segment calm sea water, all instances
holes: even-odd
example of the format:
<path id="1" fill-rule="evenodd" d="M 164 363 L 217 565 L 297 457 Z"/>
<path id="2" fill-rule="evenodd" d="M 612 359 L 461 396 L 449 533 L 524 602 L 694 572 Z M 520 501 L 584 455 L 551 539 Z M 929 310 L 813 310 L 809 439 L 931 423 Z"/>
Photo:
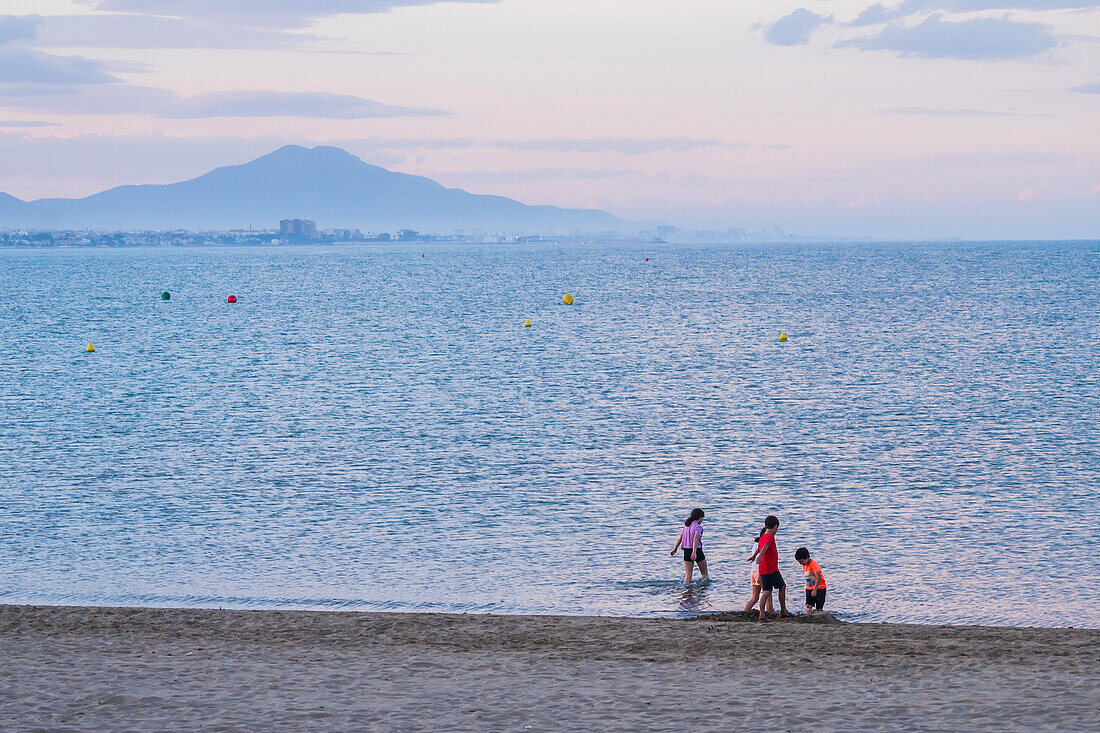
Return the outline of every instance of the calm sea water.
<path id="1" fill-rule="evenodd" d="M 767 513 L 780 515 L 779 549 L 796 608 L 803 594 L 794 549 L 806 544 L 826 573 L 831 608 L 851 620 L 1100 626 L 1100 429 L 1100 327 L 1100 243 L 783 246 L 392 246 L 0 251 L 0 602 L 636 615 L 674 615 L 741 607 L 748 596 L 748 545 Z M 705 544 L 715 580 L 705 587 L 681 588 L 682 561 L 668 556 L 683 518 L 696 505 L 707 510 Z"/>

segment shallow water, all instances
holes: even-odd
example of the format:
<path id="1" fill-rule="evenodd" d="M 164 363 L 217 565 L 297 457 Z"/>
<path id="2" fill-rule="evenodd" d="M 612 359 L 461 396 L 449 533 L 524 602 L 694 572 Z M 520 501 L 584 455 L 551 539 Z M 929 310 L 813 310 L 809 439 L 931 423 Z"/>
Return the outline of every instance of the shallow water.
<path id="1" fill-rule="evenodd" d="M 830 608 L 853 620 L 1100 626 L 1100 589 L 1091 559 L 1100 551 L 1099 347 L 1100 243 L 757 246 L 391 246 L 2 251 L 0 259 L 0 602 L 664 615 L 741 607 L 747 598 L 748 546 L 765 513 L 780 515 L 779 549 L 796 608 L 802 595 L 794 548 L 808 545 L 827 575 Z M 668 555 L 684 516 L 695 505 L 707 510 L 705 544 L 715 580 L 705 587 L 681 588 L 682 563 Z"/>

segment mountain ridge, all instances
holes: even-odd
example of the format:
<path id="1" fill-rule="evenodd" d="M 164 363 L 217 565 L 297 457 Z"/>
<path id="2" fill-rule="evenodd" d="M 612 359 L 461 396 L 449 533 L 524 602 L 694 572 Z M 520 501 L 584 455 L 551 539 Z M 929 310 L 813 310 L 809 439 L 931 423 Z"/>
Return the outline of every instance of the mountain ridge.
<path id="1" fill-rule="evenodd" d="M 404 228 L 438 232 L 468 230 L 564 233 L 575 231 L 619 230 L 627 223 L 601 210 L 529 205 L 501 196 L 474 194 L 458 188 L 448 188 L 431 179 L 393 171 L 368 163 L 338 147 L 288 145 L 240 165 L 219 167 L 193 178 L 175 183 L 122 185 L 78 199 L 52 198 L 24 201 L 6 193 L 0 193 L 0 228 L 69 229 L 171 229 L 220 230 L 252 227 L 273 228 L 283 218 L 313 218 L 321 228 L 358 228 L 368 231 L 391 231 Z"/>

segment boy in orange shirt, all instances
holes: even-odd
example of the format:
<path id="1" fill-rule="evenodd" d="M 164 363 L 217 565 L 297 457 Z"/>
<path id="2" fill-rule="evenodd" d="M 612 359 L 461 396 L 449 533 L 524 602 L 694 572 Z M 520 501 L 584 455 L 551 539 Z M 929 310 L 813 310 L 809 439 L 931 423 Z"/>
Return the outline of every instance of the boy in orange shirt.
<path id="1" fill-rule="evenodd" d="M 795 551 L 795 559 L 802 565 L 806 586 L 806 594 L 805 607 L 808 614 L 823 610 L 826 594 L 826 583 L 819 564 L 810 558 L 810 554 L 807 548 L 801 547 Z"/>

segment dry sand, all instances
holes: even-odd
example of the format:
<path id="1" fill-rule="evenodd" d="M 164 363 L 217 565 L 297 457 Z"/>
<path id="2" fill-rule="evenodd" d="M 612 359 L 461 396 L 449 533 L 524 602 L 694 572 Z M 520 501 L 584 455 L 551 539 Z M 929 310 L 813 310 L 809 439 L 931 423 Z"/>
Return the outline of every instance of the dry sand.
<path id="1" fill-rule="evenodd" d="M 1100 730 L 1100 631 L 814 623 L 798 620 L 757 624 L 730 613 L 725 620 L 651 620 L 618 618 L 140 609 L 0 606 L 0 730 L 517 730 L 770 730 Z"/>

